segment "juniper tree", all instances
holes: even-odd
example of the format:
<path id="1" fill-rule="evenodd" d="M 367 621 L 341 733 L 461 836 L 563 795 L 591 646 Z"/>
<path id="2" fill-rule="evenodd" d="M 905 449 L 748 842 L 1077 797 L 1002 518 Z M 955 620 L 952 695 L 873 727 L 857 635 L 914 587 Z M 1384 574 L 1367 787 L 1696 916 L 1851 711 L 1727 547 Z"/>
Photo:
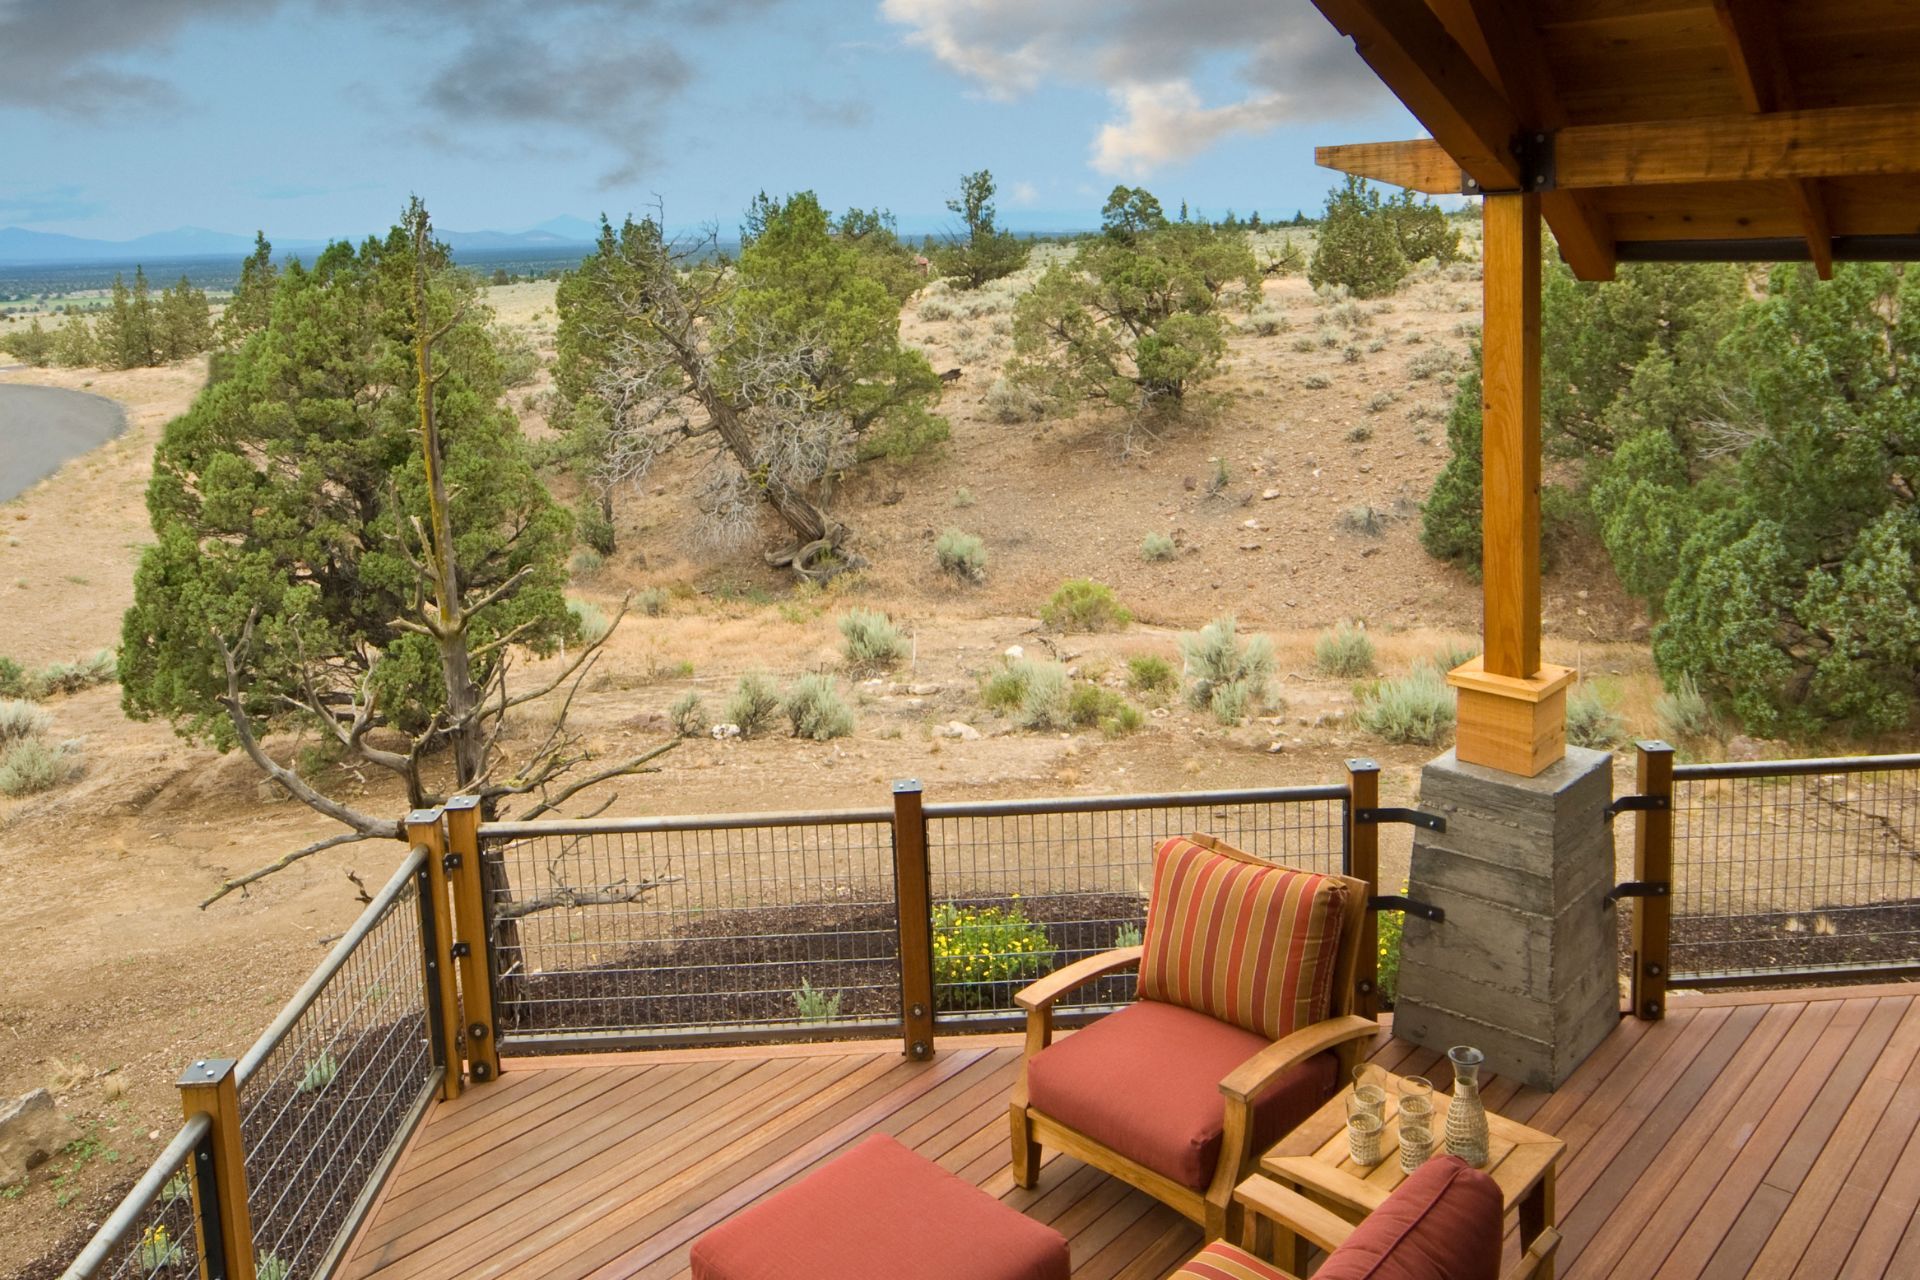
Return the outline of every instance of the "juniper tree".
<path id="1" fill-rule="evenodd" d="M 213 335 L 209 302 L 204 291 L 194 288 L 184 273 L 175 285 L 163 292 L 157 309 L 156 330 L 156 349 L 163 362 L 178 361 L 207 350 L 212 345 Z"/>
<path id="2" fill-rule="evenodd" d="M 489 814 L 517 796 L 531 799 L 525 817 L 552 809 L 589 785 L 639 769 L 655 750 L 580 774 L 573 771 L 592 756 L 558 716 L 530 748 L 508 754 L 500 739 L 510 712 L 583 676 L 599 647 L 590 643 L 528 689 L 508 685 L 515 655 L 547 655 L 576 632 L 562 592 L 569 522 L 538 481 L 513 415 L 502 406 L 499 366 L 473 286 L 431 237 L 427 214 L 416 200 L 387 237 L 327 247 L 309 269 L 293 263 L 275 281 L 269 319 L 234 351 L 228 376 L 206 388 L 159 441 L 147 501 L 157 541 L 142 556 L 124 626 L 119 668 L 125 709 L 135 718 L 165 718 L 182 736 L 226 750 L 237 747 L 286 791 L 349 829 L 221 886 L 222 894 L 332 844 L 399 835 L 399 822 L 356 810 L 268 751 L 274 730 L 315 732 L 355 761 L 394 773 L 415 808 L 456 790 L 478 795 Z"/>
<path id="3" fill-rule="evenodd" d="M 982 170 L 961 176 L 961 194 L 947 201 L 948 210 L 961 216 L 965 227 L 964 235 L 953 237 L 935 253 L 935 267 L 963 289 L 973 289 L 1022 269 L 1026 262 L 1031 245 L 996 225 L 996 211 L 992 200 L 997 188 L 990 171 Z"/>

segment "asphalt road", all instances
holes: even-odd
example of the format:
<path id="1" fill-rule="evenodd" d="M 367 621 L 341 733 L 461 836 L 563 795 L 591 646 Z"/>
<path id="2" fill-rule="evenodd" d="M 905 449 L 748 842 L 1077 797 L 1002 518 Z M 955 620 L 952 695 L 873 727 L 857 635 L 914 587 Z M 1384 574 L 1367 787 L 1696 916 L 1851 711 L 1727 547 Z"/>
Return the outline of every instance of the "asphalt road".
<path id="1" fill-rule="evenodd" d="M 120 434 L 127 427 L 123 410 L 115 402 L 99 396 L 61 389 L 19 385 L 0 385 L 0 501 L 8 501 L 58 469 L 64 462 L 95 449 Z"/>

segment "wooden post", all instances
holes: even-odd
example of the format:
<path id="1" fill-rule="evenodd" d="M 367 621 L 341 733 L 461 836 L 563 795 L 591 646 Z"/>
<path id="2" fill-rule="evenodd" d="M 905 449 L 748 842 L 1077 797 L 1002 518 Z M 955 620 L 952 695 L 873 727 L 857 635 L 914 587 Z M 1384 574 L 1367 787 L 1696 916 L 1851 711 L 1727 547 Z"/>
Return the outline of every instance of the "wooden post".
<path id="1" fill-rule="evenodd" d="M 444 1068 L 441 1097 L 449 1102 L 460 1095 L 463 1080 L 458 1049 L 461 1024 L 461 1014 L 452 948 L 456 932 L 450 905 L 448 876 L 444 860 L 448 849 L 439 809 L 426 809 L 410 812 L 406 820 L 409 843 L 426 848 L 427 855 L 416 885 L 420 901 L 425 991 L 436 1062 Z"/>
<path id="2" fill-rule="evenodd" d="M 1349 759 L 1346 763 L 1349 786 L 1347 814 L 1348 875 L 1367 882 L 1369 894 L 1378 896 L 1381 891 L 1378 882 L 1378 825 L 1355 821 L 1358 810 L 1379 807 L 1379 765 L 1370 759 Z M 1364 912 L 1356 968 L 1356 998 L 1353 1013 L 1362 1017 L 1377 1018 L 1380 1008 L 1378 985 L 1378 937 L 1376 912 Z"/>
<path id="3" fill-rule="evenodd" d="M 1670 971 L 1670 944 L 1673 817 L 1671 807 L 1637 811 L 1634 850 L 1634 880 L 1669 885 L 1669 893 L 1637 898 L 1633 909 L 1632 936 L 1633 961 L 1630 984 L 1633 1014 L 1647 1020 L 1663 1019 Z M 1637 742 L 1637 793 L 1666 797 L 1670 806 L 1673 793 L 1673 748 L 1663 740 Z"/>
<path id="4" fill-rule="evenodd" d="M 934 983 L 932 957 L 930 879 L 922 787 L 918 780 L 904 779 L 893 782 L 894 817 L 893 822 L 898 952 L 901 976 L 901 1001 L 903 1036 L 906 1055 L 916 1060 L 928 1060 L 934 1055 Z"/>
<path id="5" fill-rule="evenodd" d="M 202 1280 L 255 1280 L 255 1263 L 234 1059 L 202 1059 L 191 1064 L 178 1081 L 185 1118 L 205 1112 L 211 1122 L 208 1134 L 191 1161 L 196 1230 Z"/>
<path id="6" fill-rule="evenodd" d="M 1564 756 L 1564 697 L 1572 672 L 1542 665 L 1540 645 L 1540 524 L 1541 250 L 1539 195 L 1517 191 L 1484 197 L 1484 279 L 1482 452 L 1483 456 L 1483 608 L 1484 654 L 1448 675 L 1458 694 L 1456 754 L 1461 761 L 1534 777 Z"/>
<path id="7" fill-rule="evenodd" d="M 468 1072 L 473 1083 L 486 1083 L 496 1078 L 500 1072 L 492 984 L 493 962 L 491 937 L 487 928 L 478 831 L 480 814 L 477 796 L 454 796 L 445 805 L 447 847 L 452 859 L 450 877 L 454 906 L 457 963 Z"/>

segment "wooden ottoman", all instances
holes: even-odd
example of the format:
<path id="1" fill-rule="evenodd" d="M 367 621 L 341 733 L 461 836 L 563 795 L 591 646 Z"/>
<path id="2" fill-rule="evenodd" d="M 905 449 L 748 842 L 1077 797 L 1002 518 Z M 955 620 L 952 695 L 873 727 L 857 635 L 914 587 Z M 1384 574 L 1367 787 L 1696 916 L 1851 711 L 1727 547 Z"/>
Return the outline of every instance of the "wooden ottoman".
<path id="1" fill-rule="evenodd" d="M 789 1187 L 744 1210 L 697 1239 L 690 1253 L 693 1280 L 1070 1280 L 1069 1250 L 1065 1238 L 921 1157 L 886 1135 L 876 1135 Z"/>

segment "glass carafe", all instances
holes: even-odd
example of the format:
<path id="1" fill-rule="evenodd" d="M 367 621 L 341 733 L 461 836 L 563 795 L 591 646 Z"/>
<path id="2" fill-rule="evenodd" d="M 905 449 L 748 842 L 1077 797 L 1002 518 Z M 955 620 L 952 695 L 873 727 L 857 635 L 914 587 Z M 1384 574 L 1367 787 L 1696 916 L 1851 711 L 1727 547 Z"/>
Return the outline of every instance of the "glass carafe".
<path id="1" fill-rule="evenodd" d="M 1470 1046 L 1455 1046 L 1447 1052 L 1454 1074 L 1454 1091 L 1448 1110 L 1445 1131 L 1446 1150 L 1476 1168 L 1484 1167 L 1489 1157 L 1489 1132 L 1485 1109 L 1479 1093 L 1478 1075 L 1485 1058 L 1481 1051 Z"/>

